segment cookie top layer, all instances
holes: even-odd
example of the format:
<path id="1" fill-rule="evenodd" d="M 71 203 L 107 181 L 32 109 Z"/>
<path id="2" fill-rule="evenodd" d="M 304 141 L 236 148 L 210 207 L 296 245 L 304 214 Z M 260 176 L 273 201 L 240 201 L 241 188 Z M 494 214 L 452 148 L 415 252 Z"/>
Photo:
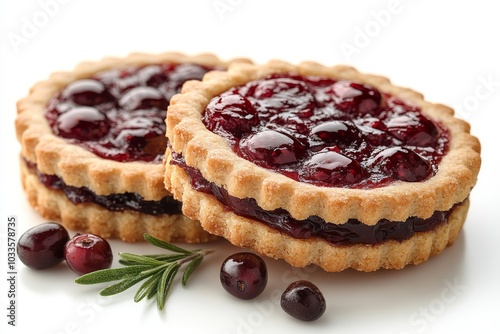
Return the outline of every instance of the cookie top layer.
<path id="1" fill-rule="evenodd" d="M 223 61 L 213 54 L 187 55 L 179 53 L 168 52 L 159 54 L 134 53 L 122 58 L 112 57 L 93 62 L 83 62 L 70 71 L 52 73 L 49 78 L 34 85 L 27 96 L 21 99 L 17 104 L 16 131 L 18 140 L 22 146 L 22 156 L 31 163 L 35 164 L 40 172 L 49 175 L 57 175 L 68 185 L 76 187 L 86 187 L 99 195 L 119 194 L 129 192 L 140 194 L 145 200 L 158 200 L 169 195 L 163 184 L 164 170 L 162 165 L 148 162 L 161 160 L 166 146 L 164 135 L 164 110 L 173 91 L 156 87 L 154 92 L 143 85 L 146 72 L 153 70 L 163 72 L 162 65 L 175 64 L 176 69 L 184 68 L 184 64 L 196 64 L 201 68 L 226 68 L 230 62 L 249 61 L 244 59 L 238 59 Z M 152 122 L 156 127 L 147 127 L 154 136 L 145 144 L 152 143 L 150 151 L 130 130 L 144 131 L 145 127 L 139 127 L 144 122 Z M 114 141 L 124 143 L 123 147 L 132 149 L 122 151 L 112 147 L 108 151 L 101 141 L 110 138 Z M 116 116 L 116 120 L 122 117 L 125 122 L 120 125 L 111 120 L 114 116 L 106 113 L 105 109 L 111 106 L 110 112 Z M 109 151 L 116 152 L 118 156 L 126 159 L 107 159 Z M 126 87 L 126 82 L 137 84 L 135 93 Z M 115 87 L 111 80 L 113 76 L 122 78 L 117 83 L 121 87 Z M 123 109 L 132 109 L 126 114 L 118 113 L 117 106 Z M 180 80 L 173 80 L 174 88 L 179 89 Z M 96 146 L 101 148 L 95 153 L 87 148 Z M 174 70 L 169 72 L 170 79 L 178 72 Z M 53 108 L 56 112 L 47 114 L 47 108 Z M 151 94 L 156 95 L 157 99 L 152 98 Z M 155 115 L 157 111 L 163 115 Z M 146 155 L 139 156 L 147 151 Z"/>
<path id="2" fill-rule="evenodd" d="M 361 73 L 350 67 L 343 66 L 327 67 L 310 62 L 293 65 L 279 61 L 272 61 L 264 65 L 235 64 L 225 72 L 212 72 L 206 75 L 202 81 L 191 81 L 183 87 L 182 93 L 173 97 L 167 113 L 167 134 L 172 150 L 184 157 L 187 165 L 200 171 L 206 180 L 226 189 L 230 195 L 239 198 L 253 198 L 264 210 L 285 209 L 296 219 L 318 216 L 329 222 L 341 223 L 351 219 L 357 219 L 365 224 L 372 225 L 382 219 L 401 221 L 411 217 L 429 218 L 435 211 L 445 211 L 466 198 L 476 181 L 480 165 L 480 145 L 478 140 L 469 134 L 469 124 L 452 116 L 453 110 L 445 106 L 425 101 L 422 95 L 411 90 L 395 86 L 386 78 Z M 355 187 L 351 188 L 324 186 L 318 180 L 323 172 L 307 152 L 304 159 L 320 174 L 308 173 L 298 178 L 313 178 L 313 182 L 302 182 L 276 171 L 282 161 L 290 163 L 295 155 L 279 149 L 274 155 L 260 152 L 256 143 L 242 149 L 248 132 L 257 137 L 276 128 L 263 131 L 253 131 L 260 126 L 261 113 L 253 113 L 249 116 L 244 115 L 243 130 L 227 121 L 217 134 L 218 124 L 212 125 L 207 120 L 210 113 L 217 118 L 220 114 L 217 108 L 218 95 L 231 94 L 228 98 L 245 105 L 246 101 L 233 94 L 238 87 L 258 86 L 262 83 L 267 84 L 269 79 L 280 82 L 280 87 L 291 88 L 306 97 L 298 101 L 288 97 L 283 100 L 283 104 L 306 103 L 300 106 L 302 111 L 308 110 L 308 89 L 293 76 L 326 78 L 331 89 L 339 81 L 344 90 L 353 83 L 359 84 L 359 91 L 371 86 L 370 101 L 354 112 L 362 115 L 360 123 L 342 117 L 316 124 L 304 133 L 308 145 L 319 143 L 321 154 L 335 156 L 342 154 L 334 150 L 322 152 L 321 141 L 328 141 L 329 133 L 335 132 L 335 128 L 342 128 L 348 138 L 350 123 L 332 124 L 329 129 L 317 128 L 331 121 L 350 122 L 357 128 L 370 127 L 377 130 L 377 125 L 364 123 L 372 117 L 377 118 L 381 115 L 373 112 L 373 107 L 382 110 L 392 103 L 393 110 L 400 102 L 412 110 L 411 118 L 419 119 L 417 128 L 428 127 L 423 136 L 402 136 L 410 132 L 398 129 L 398 123 L 394 119 L 381 122 L 387 129 L 386 136 L 400 147 L 395 150 L 398 155 L 409 154 L 407 150 L 411 145 L 413 153 L 423 142 L 437 144 L 442 143 L 441 154 L 434 159 L 437 164 L 422 176 L 417 171 L 415 180 L 397 177 L 392 182 L 375 187 Z M 373 165 L 373 169 L 382 169 L 392 161 L 389 153 L 382 148 L 370 154 L 371 160 L 378 156 L 381 160 Z M 286 133 L 274 137 L 283 138 L 282 147 L 294 147 L 302 139 L 293 137 Z M 300 116 L 295 116 L 286 126 L 299 127 L 293 120 L 301 120 Z M 369 136 L 363 140 L 354 133 L 352 141 L 369 142 Z M 264 96 L 274 89 L 266 90 L 263 86 L 260 92 Z M 271 168 L 261 166 L 273 159 Z M 236 107 L 233 113 L 238 118 L 240 107 Z M 284 160 L 280 160 L 280 153 L 284 153 Z M 343 93 L 333 93 L 333 98 Z M 380 102 L 377 96 L 376 91 L 380 92 Z M 256 88 L 251 95 L 259 93 Z M 408 117 L 402 114 L 395 117 Z"/>
<path id="3" fill-rule="evenodd" d="M 258 165 L 280 173 L 298 181 L 324 186 L 355 188 L 370 188 L 383 186 L 395 181 L 419 182 L 429 178 L 437 172 L 439 162 L 448 149 L 448 131 L 439 122 L 435 122 L 423 115 L 419 107 L 407 103 L 368 84 L 319 76 L 304 76 L 287 73 L 276 73 L 231 89 L 211 99 L 203 114 L 203 123 L 211 131 L 227 139 L 235 152 L 240 156 Z"/>
<path id="4" fill-rule="evenodd" d="M 205 73 L 216 68 L 193 63 L 169 63 L 111 69 L 97 73 L 91 77 L 73 81 L 50 101 L 45 115 L 55 134 L 94 153 L 103 158 L 124 162 L 139 161 L 158 163 L 162 162 L 166 145 L 165 130 L 166 111 L 171 97 L 179 91 L 186 80 L 201 79 Z"/>

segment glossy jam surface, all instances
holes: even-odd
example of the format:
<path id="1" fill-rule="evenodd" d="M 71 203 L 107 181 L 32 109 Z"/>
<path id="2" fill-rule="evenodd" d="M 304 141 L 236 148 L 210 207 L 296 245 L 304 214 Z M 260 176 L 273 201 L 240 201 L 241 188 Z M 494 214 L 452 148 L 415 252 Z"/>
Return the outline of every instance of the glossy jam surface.
<path id="1" fill-rule="evenodd" d="M 44 174 L 37 170 L 36 165 L 26 161 L 28 167 L 32 172 L 36 173 L 40 182 L 49 189 L 62 191 L 69 200 L 74 204 L 85 203 L 93 203 L 112 211 L 117 211 L 132 210 L 147 214 L 153 215 L 170 214 L 168 215 L 181 214 L 181 203 L 175 200 L 171 197 L 167 196 L 158 201 L 145 200 L 142 196 L 136 193 L 127 193 L 104 195 L 100 195 L 96 194 L 86 187 L 75 187 L 65 184 L 63 180 L 57 176 Z"/>
<path id="2" fill-rule="evenodd" d="M 165 129 L 166 110 L 173 95 L 179 92 L 184 82 L 190 79 L 201 79 L 206 72 L 214 68 L 193 64 L 158 64 L 110 70 L 99 73 L 90 78 L 77 80 L 71 83 L 51 100 L 47 108 L 46 117 L 54 133 L 75 144 L 81 145 L 102 158 L 111 159 L 123 162 L 141 161 L 161 163 L 166 146 Z"/>
<path id="3" fill-rule="evenodd" d="M 431 217 L 426 219 L 411 217 L 403 222 L 391 221 L 383 219 L 372 226 L 366 225 L 355 219 L 350 219 L 342 224 L 330 223 L 315 215 L 303 220 L 294 219 L 285 209 L 279 209 L 268 211 L 261 208 L 253 198 L 240 199 L 230 195 L 226 190 L 206 180 L 199 171 L 186 165 L 185 161 L 180 154 L 173 153 L 171 163 L 183 168 L 190 178 L 192 188 L 212 195 L 229 210 L 238 215 L 256 220 L 280 232 L 299 239 L 321 238 L 334 245 L 369 244 L 377 244 L 389 240 L 403 241 L 410 238 L 417 232 L 429 231 L 447 222 L 451 211 L 436 211 Z"/>
<path id="4" fill-rule="evenodd" d="M 290 74 L 275 74 L 229 90 L 211 100 L 203 114 L 203 122 L 209 130 L 227 139 L 238 155 L 258 165 L 283 174 L 296 180 L 322 186 L 357 188 L 370 188 L 383 186 L 395 181 L 419 182 L 427 179 L 436 173 L 438 163 L 447 150 L 449 138 L 445 128 L 423 115 L 419 108 L 388 94 L 382 93 L 372 86 L 348 81 L 338 81 L 324 77 L 315 77 Z"/>

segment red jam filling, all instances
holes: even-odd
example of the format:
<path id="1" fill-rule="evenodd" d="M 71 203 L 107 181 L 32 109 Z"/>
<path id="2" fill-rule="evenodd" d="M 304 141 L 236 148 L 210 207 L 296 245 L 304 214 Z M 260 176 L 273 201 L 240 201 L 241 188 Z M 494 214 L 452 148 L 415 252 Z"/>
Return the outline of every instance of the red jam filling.
<path id="1" fill-rule="evenodd" d="M 372 226 L 367 225 L 355 219 L 350 219 L 342 224 L 329 223 L 315 215 L 303 220 L 298 220 L 292 217 L 289 212 L 283 209 L 268 211 L 261 208 L 253 198 L 240 199 L 230 195 L 226 190 L 207 180 L 203 177 L 200 171 L 187 165 L 184 159 L 180 154 L 173 152 L 171 163 L 180 167 L 189 175 L 192 189 L 212 195 L 229 210 L 240 216 L 256 220 L 282 233 L 298 239 L 320 238 L 334 245 L 342 245 L 363 244 L 374 245 L 389 240 L 401 241 L 409 239 L 417 232 L 423 232 L 432 230 L 437 227 L 448 222 L 449 217 L 454 207 L 448 211 L 436 211 L 430 218 L 424 219 L 410 216 L 407 220 L 401 222 L 382 219 Z"/>
<path id="2" fill-rule="evenodd" d="M 195 64 L 175 64 L 169 63 L 109 70 L 98 73 L 90 78 L 77 80 L 67 86 L 49 102 L 45 116 L 55 134 L 83 147 L 103 158 L 124 162 L 141 161 L 158 163 L 162 161 L 166 147 L 165 128 L 166 111 L 171 97 L 179 92 L 184 82 L 191 79 L 201 79 L 206 72 L 215 69 Z"/>
<path id="3" fill-rule="evenodd" d="M 98 195 L 85 187 L 77 187 L 66 185 L 62 179 L 55 175 L 42 174 L 37 168 L 35 164 L 25 161 L 29 169 L 36 174 L 40 182 L 47 188 L 58 191 L 62 191 L 65 195 L 73 204 L 88 203 L 93 203 L 111 211 L 118 211 L 131 210 L 151 215 L 157 215 L 166 214 L 170 215 L 182 213 L 181 208 L 181 203 L 175 200 L 171 197 L 167 196 L 158 201 L 145 200 L 140 194 L 127 192 L 122 194 Z"/>
<path id="4" fill-rule="evenodd" d="M 285 175 L 298 181 L 324 186 L 355 188 L 372 188 L 384 186 L 395 181 L 418 182 L 428 179 L 436 173 L 439 162 L 448 149 L 449 136 L 447 130 L 440 124 L 426 117 L 419 108 L 389 94 L 381 92 L 371 85 L 323 77 L 303 76 L 292 74 L 273 74 L 266 77 L 229 90 L 211 100 L 204 112 L 203 122 L 209 130 L 227 139 L 235 152 L 240 156 L 260 166 Z"/>

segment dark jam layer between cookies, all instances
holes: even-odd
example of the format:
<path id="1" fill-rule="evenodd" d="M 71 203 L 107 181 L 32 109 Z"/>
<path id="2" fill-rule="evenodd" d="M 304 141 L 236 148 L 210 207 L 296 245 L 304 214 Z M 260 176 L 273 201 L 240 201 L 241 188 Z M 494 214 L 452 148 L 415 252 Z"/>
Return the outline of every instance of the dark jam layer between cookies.
<path id="1" fill-rule="evenodd" d="M 55 134 L 85 148 L 103 158 L 124 162 L 141 161 L 158 163 L 162 161 L 166 147 L 165 128 L 166 111 L 171 97 L 179 92 L 184 82 L 191 79 L 201 79 L 206 72 L 214 68 L 193 64 L 172 64 L 171 63 L 107 70 L 90 77 L 72 82 L 51 100 L 47 108 L 46 117 Z"/>
<path id="2" fill-rule="evenodd" d="M 406 221 L 400 222 L 383 219 L 372 226 L 366 225 L 355 219 L 350 219 L 342 224 L 330 223 L 315 215 L 303 220 L 294 219 L 289 212 L 283 209 L 268 211 L 261 208 L 253 198 L 240 199 L 231 195 L 224 189 L 211 182 L 207 181 L 198 170 L 187 165 L 183 157 L 179 154 L 172 152 L 171 164 L 181 167 L 189 177 L 192 189 L 212 195 L 227 209 L 238 215 L 258 221 L 273 229 L 297 239 L 306 239 L 319 238 L 335 245 L 346 245 L 361 244 L 374 245 L 388 240 L 403 241 L 408 239 L 418 232 L 430 231 L 446 223 L 454 207 L 447 211 L 436 211 L 430 218 L 424 219 L 410 216 Z"/>
<path id="3" fill-rule="evenodd" d="M 91 203 L 96 204 L 110 211 L 118 211 L 131 210 L 151 215 L 160 215 L 162 214 L 173 215 L 182 213 L 181 208 L 182 204 L 171 197 L 167 196 L 158 201 L 145 200 L 142 196 L 136 193 L 129 193 L 102 195 L 97 195 L 89 189 L 85 187 L 77 187 L 66 185 L 61 178 L 55 175 L 42 174 L 37 168 L 35 164 L 25 161 L 28 168 L 31 172 L 35 173 L 42 184 L 49 189 L 63 192 L 69 201 L 74 204 L 87 203 Z"/>
<path id="4" fill-rule="evenodd" d="M 291 74 L 273 74 L 266 77 L 229 90 L 211 100 L 203 116 L 203 122 L 209 130 L 227 139 L 235 152 L 240 156 L 258 165 L 285 175 L 298 181 L 323 186 L 354 188 L 369 188 L 380 187 L 396 181 L 419 182 L 427 179 L 436 173 L 439 162 L 448 149 L 448 133 L 442 126 L 423 115 L 420 109 L 389 94 L 383 93 L 371 85 L 321 77 L 303 76 Z"/>

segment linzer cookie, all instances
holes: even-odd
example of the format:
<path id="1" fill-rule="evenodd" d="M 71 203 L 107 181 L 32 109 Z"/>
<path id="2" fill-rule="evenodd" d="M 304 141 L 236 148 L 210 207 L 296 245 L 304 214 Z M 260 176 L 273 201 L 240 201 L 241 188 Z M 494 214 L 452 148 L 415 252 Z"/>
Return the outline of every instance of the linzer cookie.
<path id="1" fill-rule="evenodd" d="M 165 127 L 165 117 L 170 98 L 179 91 L 184 81 L 192 79 L 201 79 L 206 72 L 224 68 L 229 64 L 210 54 L 191 56 L 175 53 L 168 53 L 153 55 L 136 53 L 124 58 L 107 58 L 97 62 L 82 63 L 72 71 L 52 74 L 49 79 L 36 84 L 31 90 L 28 96 L 19 101 L 16 128 L 18 140 L 22 144 L 21 163 L 22 182 L 30 204 L 46 219 L 60 221 L 67 227 L 78 231 L 98 234 L 105 238 L 114 237 L 129 241 L 143 240 L 143 234 L 147 233 L 167 241 L 200 242 L 211 240 L 213 236 L 203 230 L 199 223 L 182 215 L 180 202 L 174 200 L 163 184 L 164 171 L 162 162 L 166 148 Z"/>
<path id="2" fill-rule="evenodd" d="M 174 197 L 183 203 L 182 210 L 188 217 L 198 220 L 206 231 L 225 238 L 234 244 L 277 259 L 282 259 L 299 268 L 313 263 L 331 272 L 352 268 L 362 271 L 372 271 L 382 268 L 400 269 L 409 264 L 418 264 L 439 253 L 454 242 L 466 218 L 470 192 L 476 182 L 481 162 L 479 141 L 469 133 L 469 125 L 453 116 L 453 110 L 443 105 L 431 103 L 412 90 L 395 86 L 386 78 L 362 73 L 347 66 L 326 67 L 309 61 L 295 66 L 278 60 L 264 65 L 238 64 L 230 66 L 227 72 L 211 72 L 200 81 L 187 82 L 180 93 L 172 98 L 167 115 L 167 137 L 169 142 L 165 162 L 165 184 Z"/>

